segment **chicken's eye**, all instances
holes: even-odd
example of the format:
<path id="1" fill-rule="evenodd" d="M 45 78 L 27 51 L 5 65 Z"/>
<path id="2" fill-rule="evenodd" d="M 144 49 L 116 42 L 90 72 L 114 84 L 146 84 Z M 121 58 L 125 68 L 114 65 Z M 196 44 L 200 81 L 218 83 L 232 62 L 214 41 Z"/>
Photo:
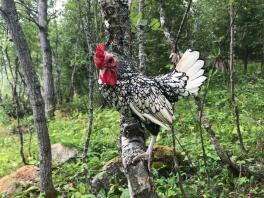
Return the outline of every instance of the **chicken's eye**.
<path id="1" fill-rule="evenodd" d="M 111 64 L 113 62 L 113 58 L 112 57 L 108 59 L 110 60 L 108 62 Z"/>

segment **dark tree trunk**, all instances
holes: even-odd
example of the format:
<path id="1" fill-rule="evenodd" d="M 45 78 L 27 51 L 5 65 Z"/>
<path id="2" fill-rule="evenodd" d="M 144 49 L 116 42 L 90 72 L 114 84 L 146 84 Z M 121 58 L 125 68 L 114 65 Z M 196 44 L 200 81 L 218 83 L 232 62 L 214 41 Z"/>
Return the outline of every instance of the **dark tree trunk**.
<path id="1" fill-rule="evenodd" d="M 47 8 L 47 0 L 38 0 L 38 18 L 39 36 L 43 62 L 43 82 L 44 92 L 45 110 L 46 114 L 50 117 L 54 116 L 55 107 L 55 103 L 54 84 L 52 70 L 52 53 L 50 43 L 48 37 L 48 29 Z"/>
<path id="2" fill-rule="evenodd" d="M 94 117 L 93 112 L 93 100 L 94 96 L 93 92 L 94 86 L 94 65 L 92 64 L 92 60 L 87 64 L 88 76 L 88 87 L 89 91 L 88 93 L 89 101 L 88 105 L 89 117 L 89 125 L 86 132 L 85 142 L 83 152 L 84 173 L 86 181 L 89 182 L 89 177 L 88 173 L 89 170 L 87 164 L 87 158 L 88 152 L 93 126 L 93 121 Z M 86 0 L 86 12 L 85 23 L 82 22 L 82 27 L 85 33 L 86 43 L 86 44 L 88 48 L 88 56 L 91 57 L 93 52 L 92 51 L 92 25 L 91 20 L 92 22 L 91 8 L 91 4 L 90 0 Z M 80 12 L 80 16 L 81 14 L 81 8 L 80 6 L 79 8 Z M 79 3 L 79 7 L 80 5 L 80 1 Z"/>
<path id="3" fill-rule="evenodd" d="M 16 61 L 15 68 L 13 92 L 13 96 L 15 100 L 16 106 L 16 114 L 17 126 L 19 134 L 20 146 L 20 155 L 24 164 L 28 164 L 26 158 L 24 154 L 24 141 L 23 132 L 21 128 L 20 121 L 20 116 L 19 114 L 21 109 L 19 93 L 17 89 L 18 81 L 18 70 L 19 64 L 17 59 Z"/>
<path id="4" fill-rule="evenodd" d="M 234 41 L 234 23 L 233 25 L 234 17 L 234 8 L 232 3 L 230 6 L 230 57 L 229 61 L 230 79 L 230 86 L 231 104 L 233 109 L 234 119 L 237 131 L 238 138 L 241 150 L 244 152 L 246 151 L 245 147 L 244 146 L 243 140 L 240 128 L 239 109 L 235 99 L 234 81 L 233 77 L 234 69 L 233 67 L 234 59 L 233 45 Z"/>
<path id="5" fill-rule="evenodd" d="M 261 66 L 261 73 L 264 77 L 264 45 L 263 43 L 262 49 L 262 53 Z"/>
<path id="6" fill-rule="evenodd" d="M 48 132 L 47 124 L 45 114 L 45 108 L 43 99 L 40 90 L 40 86 L 34 66 L 30 53 L 27 42 L 21 27 L 19 23 L 18 14 L 16 9 L 14 0 L 1 0 L 2 7 L 0 12 L 3 17 L 5 21 L 16 48 L 20 62 L 23 67 L 24 74 L 27 86 L 28 92 L 29 90 L 30 99 L 33 111 L 33 115 L 36 128 L 38 134 L 38 138 L 40 150 L 40 190 L 45 193 L 46 197 L 55 197 L 55 192 L 52 181 L 51 166 L 51 147 Z"/>
<path id="7" fill-rule="evenodd" d="M 244 68 L 244 74 L 247 74 L 248 68 L 248 48 L 246 45 L 245 50 L 245 52 L 243 60 Z"/>
<path id="8" fill-rule="evenodd" d="M 137 197 L 139 198 L 158 197 L 154 191 L 150 177 L 150 174 L 148 170 L 147 163 L 143 163 L 141 160 L 132 165 L 133 158 L 138 155 L 145 152 L 145 140 L 143 130 L 137 121 L 130 115 L 126 117 L 121 116 L 121 134 L 122 160 L 125 172 L 126 177 L 128 181 L 128 185 L 131 198 Z M 101 0 L 100 3 L 103 12 L 104 18 L 107 24 L 106 27 L 109 34 L 109 44 L 111 44 L 113 51 L 124 55 L 128 58 L 131 58 L 132 51 L 131 48 L 131 28 L 130 23 L 128 1 Z"/>
<path id="9" fill-rule="evenodd" d="M 22 160 L 25 165 L 27 164 L 26 158 L 24 154 L 24 142 L 23 133 L 21 129 L 20 122 L 20 113 L 21 108 L 19 95 L 19 91 L 17 87 L 19 86 L 18 79 L 18 70 L 19 68 L 18 61 L 16 58 L 15 63 L 15 71 L 13 71 L 13 69 L 11 65 L 11 63 L 8 52 L 8 48 L 6 47 L 4 50 L 3 55 L 5 55 L 5 60 L 3 57 L 3 60 L 6 76 L 11 88 L 12 88 L 12 94 L 13 100 L 15 103 L 16 109 L 16 113 L 15 115 L 17 123 L 17 127 L 16 128 L 19 135 L 20 147 L 20 155 Z M 9 75 L 6 67 L 8 66 L 12 79 L 12 80 L 8 77 Z"/>

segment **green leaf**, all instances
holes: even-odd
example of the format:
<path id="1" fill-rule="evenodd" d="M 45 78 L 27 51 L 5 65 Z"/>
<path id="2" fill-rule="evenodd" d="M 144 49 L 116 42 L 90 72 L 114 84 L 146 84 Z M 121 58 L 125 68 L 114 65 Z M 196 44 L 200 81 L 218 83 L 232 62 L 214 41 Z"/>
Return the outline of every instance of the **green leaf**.
<path id="1" fill-rule="evenodd" d="M 122 193 L 120 197 L 121 198 L 129 198 L 129 193 L 128 189 L 123 189 Z"/>
<path id="2" fill-rule="evenodd" d="M 155 31 L 160 30 L 160 21 L 158 19 L 154 18 L 155 19 L 152 19 L 149 25 L 150 28 Z"/>

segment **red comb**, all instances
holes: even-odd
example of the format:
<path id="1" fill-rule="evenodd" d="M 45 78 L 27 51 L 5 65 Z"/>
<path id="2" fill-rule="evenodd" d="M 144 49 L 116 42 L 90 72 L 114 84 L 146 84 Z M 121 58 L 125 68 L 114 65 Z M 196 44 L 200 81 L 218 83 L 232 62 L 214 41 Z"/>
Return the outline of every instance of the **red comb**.
<path id="1" fill-rule="evenodd" d="M 101 43 L 102 44 L 98 44 L 96 48 L 96 52 L 94 57 L 94 61 L 98 70 L 99 69 L 102 67 L 103 67 L 105 56 L 105 45 Z"/>

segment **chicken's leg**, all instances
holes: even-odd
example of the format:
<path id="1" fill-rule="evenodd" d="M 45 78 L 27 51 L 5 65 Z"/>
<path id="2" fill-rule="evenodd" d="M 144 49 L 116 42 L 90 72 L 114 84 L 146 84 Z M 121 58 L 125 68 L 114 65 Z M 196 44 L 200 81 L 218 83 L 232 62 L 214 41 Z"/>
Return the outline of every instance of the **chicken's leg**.
<path id="1" fill-rule="evenodd" d="M 151 173 L 151 164 L 152 154 L 153 148 L 157 138 L 157 136 L 151 135 L 151 138 L 150 143 L 146 152 L 141 154 L 137 156 L 133 159 L 133 163 L 137 162 L 139 160 L 147 160 L 148 162 L 148 168 Z"/>

